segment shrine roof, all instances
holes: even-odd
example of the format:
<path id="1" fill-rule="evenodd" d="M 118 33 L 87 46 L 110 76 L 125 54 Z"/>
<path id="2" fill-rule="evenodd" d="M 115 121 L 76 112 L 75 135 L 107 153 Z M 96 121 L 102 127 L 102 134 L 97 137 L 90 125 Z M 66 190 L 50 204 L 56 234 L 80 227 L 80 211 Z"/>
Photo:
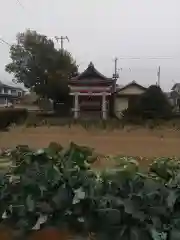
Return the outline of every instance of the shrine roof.
<path id="1" fill-rule="evenodd" d="M 89 64 L 87 69 L 83 72 L 77 76 L 71 79 L 71 81 L 77 81 L 81 80 L 86 81 L 113 81 L 112 79 L 107 77 L 102 74 L 95 68 L 93 63 L 91 61 L 90 64 Z"/>

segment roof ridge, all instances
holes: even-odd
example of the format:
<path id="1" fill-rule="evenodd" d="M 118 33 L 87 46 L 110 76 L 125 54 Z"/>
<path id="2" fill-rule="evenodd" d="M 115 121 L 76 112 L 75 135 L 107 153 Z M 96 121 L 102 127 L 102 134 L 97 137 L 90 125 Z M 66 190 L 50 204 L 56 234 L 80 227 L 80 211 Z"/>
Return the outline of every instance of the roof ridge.
<path id="1" fill-rule="evenodd" d="M 128 87 L 133 84 L 135 84 L 141 88 L 146 89 L 148 88 L 138 83 L 134 80 L 132 81 L 127 84 L 123 86 L 118 88 L 118 92 L 119 92 L 124 89 Z"/>
<path id="2" fill-rule="evenodd" d="M 103 80 L 111 79 L 107 77 L 97 70 L 94 65 L 93 62 L 90 62 L 88 66 L 83 72 L 78 75 L 76 79 L 80 80 L 81 79 L 89 78 L 90 76 L 92 77 L 94 75 L 97 77 L 101 78 Z"/>
<path id="3" fill-rule="evenodd" d="M 0 82 L 0 87 L 5 87 L 14 89 L 18 89 L 23 91 L 23 88 L 17 86 L 13 86 L 5 83 L 1 81 Z"/>

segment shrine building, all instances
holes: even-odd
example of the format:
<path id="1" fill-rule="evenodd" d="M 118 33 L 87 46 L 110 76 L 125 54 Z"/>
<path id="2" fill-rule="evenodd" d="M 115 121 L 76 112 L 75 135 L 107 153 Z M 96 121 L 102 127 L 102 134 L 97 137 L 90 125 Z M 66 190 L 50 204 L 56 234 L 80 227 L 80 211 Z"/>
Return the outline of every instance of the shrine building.
<path id="1" fill-rule="evenodd" d="M 94 66 L 92 62 L 91 62 L 86 70 L 80 74 L 76 77 L 70 79 L 69 82 L 70 94 L 73 98 L 73 108 L 72 108 L 74 119 L 89 117 L 97 117 L 105 120 L 109 117 L 110 109 L 110 102 L 114 93 L 116 84 L 116 80 L 105 76 L 99 72 L 97 70 Z"/>

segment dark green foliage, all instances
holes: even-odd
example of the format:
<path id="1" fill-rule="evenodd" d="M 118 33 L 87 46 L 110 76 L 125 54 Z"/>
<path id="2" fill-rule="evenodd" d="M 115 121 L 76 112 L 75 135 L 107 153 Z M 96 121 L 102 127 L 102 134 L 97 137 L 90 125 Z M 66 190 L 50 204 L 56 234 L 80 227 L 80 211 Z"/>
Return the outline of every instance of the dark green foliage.
<path id="1" fill-rule="evenodd" d="M 163 118 L 170 117 L 172 111 L 170 103 L 169 103 L 167 98 L 163 92 L 162 91 L 160 87 L 153 85 L 152 84 L 142 96 L 139 105 L 141 111 L 142 109 L 143 115 L 146 118 Z"/>
<path id="2" fill-rule="evenodd" d="M 154 162 L 151 166 L 149 172 L 144 173 L 139 170 L 138 163 L 132 158 L 116 157 L 118 168 L 99 172 L 91 171 L 89 163 L 94 155 L 91 148 L 81 147 L 73 143 L 66 150 L 58 144 L 52 142 L 48 148 L 33 151 L 26 146 L 19 146 L 14 150 L 10 152 L 10 157 L 13 162 L 12 170 L 0 179 L 0 208 L 1 222 L 16 229 L 20 229 L 23 233 L 27 232 L 48 226 L 63 227 L 67 227 L 72 230 L 85 234 L 93 231 L 96 235 L 96 239 L 147 240 L 175 240 L 180 238 L 180 225 L 179 221 L 180 213 L 180 182 L 179 161 L 176 165 L 176 159 L 162 159 L 161 163 Z M 166 177 L 162 176 L 162 172 L 167 172 L 171 174 Z"/>
<path id="3" fill-rule="evenodd" d="M 172 115 L 172 108 L 167 98 L 159 86 L 153 85 L 147 89 L 145 93 L 142 94 L 136 103 L 130 106 L 129 107 L 123 114 L 127 117 L 134 117 L 138 118 L 147 119 L 151 118 L 152 119 L 156 119 L 160 118 L 169 119 Z"/>
<path id="4" fill-rule="evenodd" d="M 168 181 L 176 176 L 177 174 L 180 170 L 180 160 L 176 158 L 169 158 L 161 157 L 163 158 L 158 158 L 154 160 L 152 164 L 150 166 L 150 172 L 152 172 L 158 175 L 158 176 L 166 181 Z"/>
<path id="5" fill-rule="evenodd" d="M 28 115 L 28 113 L 26 109 L 18 109 L 8 108 L 6 109 L 1 109 L 0 112 L 0 130 L 6 129 L 10 124 L 14 123 L 19 124 L 17 123 L 21 123 L 25 121 Z"/>

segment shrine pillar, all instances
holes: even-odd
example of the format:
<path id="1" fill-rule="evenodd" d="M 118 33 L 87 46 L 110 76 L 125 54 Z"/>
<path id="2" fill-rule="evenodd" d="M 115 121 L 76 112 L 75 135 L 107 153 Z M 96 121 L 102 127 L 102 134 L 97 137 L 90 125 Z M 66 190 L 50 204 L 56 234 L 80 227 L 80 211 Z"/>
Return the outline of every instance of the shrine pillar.
<path id="1" fill-rule="evenodd" d="M 77 92 L 74 96 L 74 119 L 78 119 L 79 115 L 79 96 Z"/>
<path id="2" fill-rule="evenodd" d="M 104 92 L 102 95 L 102 116 L 103 120 L 106 120 L 107 118 L 107 108 L 106 99 L 106 95 Z"/>

